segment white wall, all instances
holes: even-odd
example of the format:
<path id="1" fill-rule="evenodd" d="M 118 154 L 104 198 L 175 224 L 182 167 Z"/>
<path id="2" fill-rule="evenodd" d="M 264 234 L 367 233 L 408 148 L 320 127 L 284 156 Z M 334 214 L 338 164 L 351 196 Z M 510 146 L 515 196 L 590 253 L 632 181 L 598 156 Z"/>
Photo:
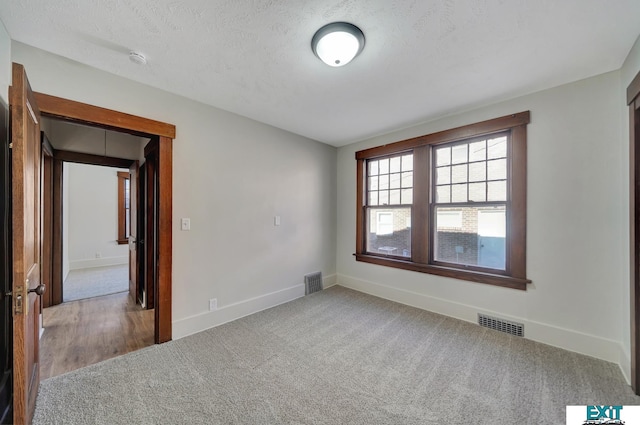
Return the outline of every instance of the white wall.
<path id="1" fill-rule="evenodd" d="M 119 245 L 117 241 L 118 221 L 118 183 L 117 172 L 126 170 L 119 170 L 115 168 L 71 163 L 65 165 L 68 169 L 68 240 L 67 244 L 70 270 L 128 263 L 128 244 Z"/>
<path id="2" fill-rule="evenodd" d="M 628 152 L 629 136 L 629 113 L 626 104 L 626 92 L 627 88 L 633 79 L 640 71 L 640 36 L 636 41 L 624 63 L 620 71 L 621 76 L 620 93 L 621 121 L 623 150 L 623 154 L 627 153 L 626 158 L 629 158 Z M 630 257 L 628 249 L 627 254 L 623 259 L 624 263 L 622 267 L 623 282 L 626 286 L 621 301 L 621 310 L 623 314 L 623 320 L 621 326 L 623 337 L 624 354 L 621 363 L 626 375 L 630 376 L 630 361 L 631 356 L 630 339 L 630 299 L 629 295 L 630 275 Z M 621 238 L 628 248 L 630 229 L 628 224 L 630 211 L 629 206 L 629 188 L 628 184 L 620 186 L 620 195 L 624 201 L 624 205 L 620 212 L 620 221 L 623 225 L 621 232 Z M 628 159 L 621 164 L 620 173 L 623 182 L 629 182 L 629 164 Z"/>
<path id="3" fill-rule="evenodd" d="M 11 54 L 11 40 L 1 20 L 0 23 L 0 97 L 7 104 L 9 103 L 8 94 L 8 88 L 11 84 L 12 79 L 11 72 L 12 65 Z"/>
<path id="4" fill-rule="evenodd" d="M 62 277 L 63 282 L 65 281 L 70 270 L 69 247 L 69 203 L 69 163 L 63 163 L 63 178 L 62 201 L 63 208 L 62 217 L 63 224 L 62 225 L 62 269 L 63 276 Z"/>
<path id="5" fill-rule="evenodd" d="M 484 312 L 525 323 L 525 337 L 620 363 L 625 336 L 620 325 L 625 319 L 619 301 L 627 296 L 628 285 L 624 278 L 628 248 L 622 235 L 626 226 L 619 213 L 626 206 L 621 188 L 628 188 L 628 182 L 620 171 L 628 157 L 626 143 L 622 140 L 620 124 L 620 73 L 616 71 L 592 78 L 437 120 L 338 149 L 338 207 L 337 252 L 338 282 L 343 285 L 466 320 L 476 322 L 478 312 Z M 527 261 L 528 277 L 533 281 L 526 292 L 356 262 L 353 256 L 355 241 L 355 151 L 522 111 L 531 110 L 531 123 L 528 127 L 528 186 Z"/>
<path id="6" fill-rule="evenodd" d="M 235 318 L 304 295 L 303 275 L 310 272 L 322 271 L 327 284 L 335 279 L 336 175 L 336 149 L 326 145 L 211 107 L 88 67 L 14 41 L 12 45 L 13 61 L 24 64 L 34 90 L 79 101 L 175 124 L 177 129 L 173 156 L 173 337 L 177 338 Z M 189 233 L 180 231 L 180 217 L 190 217 L 192 229 Z M 219 311 L 208 312 L 209 298 L 218 298 Z M 274 215 L 281 215 L 281 227 L 274 226 Z"/>

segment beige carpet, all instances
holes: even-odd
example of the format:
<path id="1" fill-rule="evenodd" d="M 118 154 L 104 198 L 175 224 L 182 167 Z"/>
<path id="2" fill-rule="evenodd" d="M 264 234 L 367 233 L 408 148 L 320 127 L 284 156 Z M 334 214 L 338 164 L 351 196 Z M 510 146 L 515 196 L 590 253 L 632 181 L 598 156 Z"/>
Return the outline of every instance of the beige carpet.
<path id="1" fill-rule="evenodd" d="M 453 424 L 564 424 L 566 404 L 640 404 L 640 398 L 632 394 L 617 365 L 516 337 L 512 337 L 471 324 L 338 287 L 332 288 L 186 338 L 142 350 L 41 382 L 33 424 Z"/>
<path id="2" fill-rule="evenodd" d="M 68 275 L 63 284 L 63 302 L 66 302 L 129 291 L 129 268 L 128 264 L 120 265 L 71 270 Z"/>

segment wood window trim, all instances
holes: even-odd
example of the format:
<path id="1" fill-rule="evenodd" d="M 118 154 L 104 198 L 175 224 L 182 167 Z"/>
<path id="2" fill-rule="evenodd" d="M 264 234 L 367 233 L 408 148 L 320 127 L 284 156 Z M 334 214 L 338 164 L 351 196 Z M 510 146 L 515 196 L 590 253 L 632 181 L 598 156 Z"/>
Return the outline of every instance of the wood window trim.
<path id="1" fill-rule="evenodd" d="M 119 245 L 128 244 L 128 238 L 126 234 L 126 224 L 125 183 L 129 178 L 129 172 L 121 172 L 117 172 L 118 184 L 118 235 L 117 242 Z"/>
<path id="2" fill-rule="evenodd" d="M 470 281 L 517 289 L 525 291 L 530 280 L 526 278 L 526 127 L 530 120 L 530 111 L 526 111 L 501 117 L 356 152 L 355 157 L 357 162 L 356 199 L 356 261 Z M 433 264 L 429 257 L 429 198 L 431 171 L 430 166 L 422 167 L 414 167 L 414 199 L 412 217 L 412 259 L 393 257 L 367 252 L 365 243 L 366 227 L 366 161 L 372 159 L 405 152 L 414 152 L 414 164 L 421 162 L 428 164 L 431 146 L 495 133 L 509 131 L 511 151 L 509 156 L 508 175 L 507 257 L 506 272 L 491 273 L 463 267 L 450 267 Z"/>

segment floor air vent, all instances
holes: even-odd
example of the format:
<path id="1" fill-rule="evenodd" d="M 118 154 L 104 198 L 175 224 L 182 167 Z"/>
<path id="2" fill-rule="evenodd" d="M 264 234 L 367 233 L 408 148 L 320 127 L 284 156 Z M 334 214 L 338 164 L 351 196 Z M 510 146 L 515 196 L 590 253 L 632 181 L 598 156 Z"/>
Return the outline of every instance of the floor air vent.
<path id="1" fill-rule="evenodd" d="M 323 290 L 322 283 L 322 275 L 320 271 L 316 273 L 312 273 L 304 276 L 305 286 L 305 295 L 306 295 Z"/>
<path id="2" fill-rule="evenodd" d="M 524 325 L 519 323 L 507 321 L 502 319 L 497 318 L 481 314 L 478 314 L 478 324 L 481 326 L 496 330 L 502 332 L 512 335 L 522 337 L 524 336 Z"/>

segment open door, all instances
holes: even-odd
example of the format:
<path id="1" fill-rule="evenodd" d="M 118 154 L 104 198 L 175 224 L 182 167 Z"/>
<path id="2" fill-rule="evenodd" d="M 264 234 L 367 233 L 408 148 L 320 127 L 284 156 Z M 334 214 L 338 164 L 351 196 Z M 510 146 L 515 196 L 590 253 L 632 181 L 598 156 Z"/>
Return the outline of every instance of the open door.
<path id="1" fill-rule="evenodd" d="M 45 291 L 40 276 L 40 172 L 41 156 L 40 133 L 40 113 L 31 89 L 23 66 L 14 63 L 12 71 L 13 84 L 10 91 L 12 159 L 12 236 L 13 270 L 12 295 L 13 307 L 13 377 L 14 423 L 26 424 L 31 422 L 39 385 L 39 317 L 41 306 L 40 295 Z"/>
<path id="2" fill-rule="evenodd" d="M 129 234 L 128 238 L 129 248 L 129 292 L 135 303 L 136 297 L 137 283 L 139 280 L 138 255 L 137 223 L 139 199 L 138 188 L 139 162 L 134 160 L 129 169 L 129 227 Z"/>

